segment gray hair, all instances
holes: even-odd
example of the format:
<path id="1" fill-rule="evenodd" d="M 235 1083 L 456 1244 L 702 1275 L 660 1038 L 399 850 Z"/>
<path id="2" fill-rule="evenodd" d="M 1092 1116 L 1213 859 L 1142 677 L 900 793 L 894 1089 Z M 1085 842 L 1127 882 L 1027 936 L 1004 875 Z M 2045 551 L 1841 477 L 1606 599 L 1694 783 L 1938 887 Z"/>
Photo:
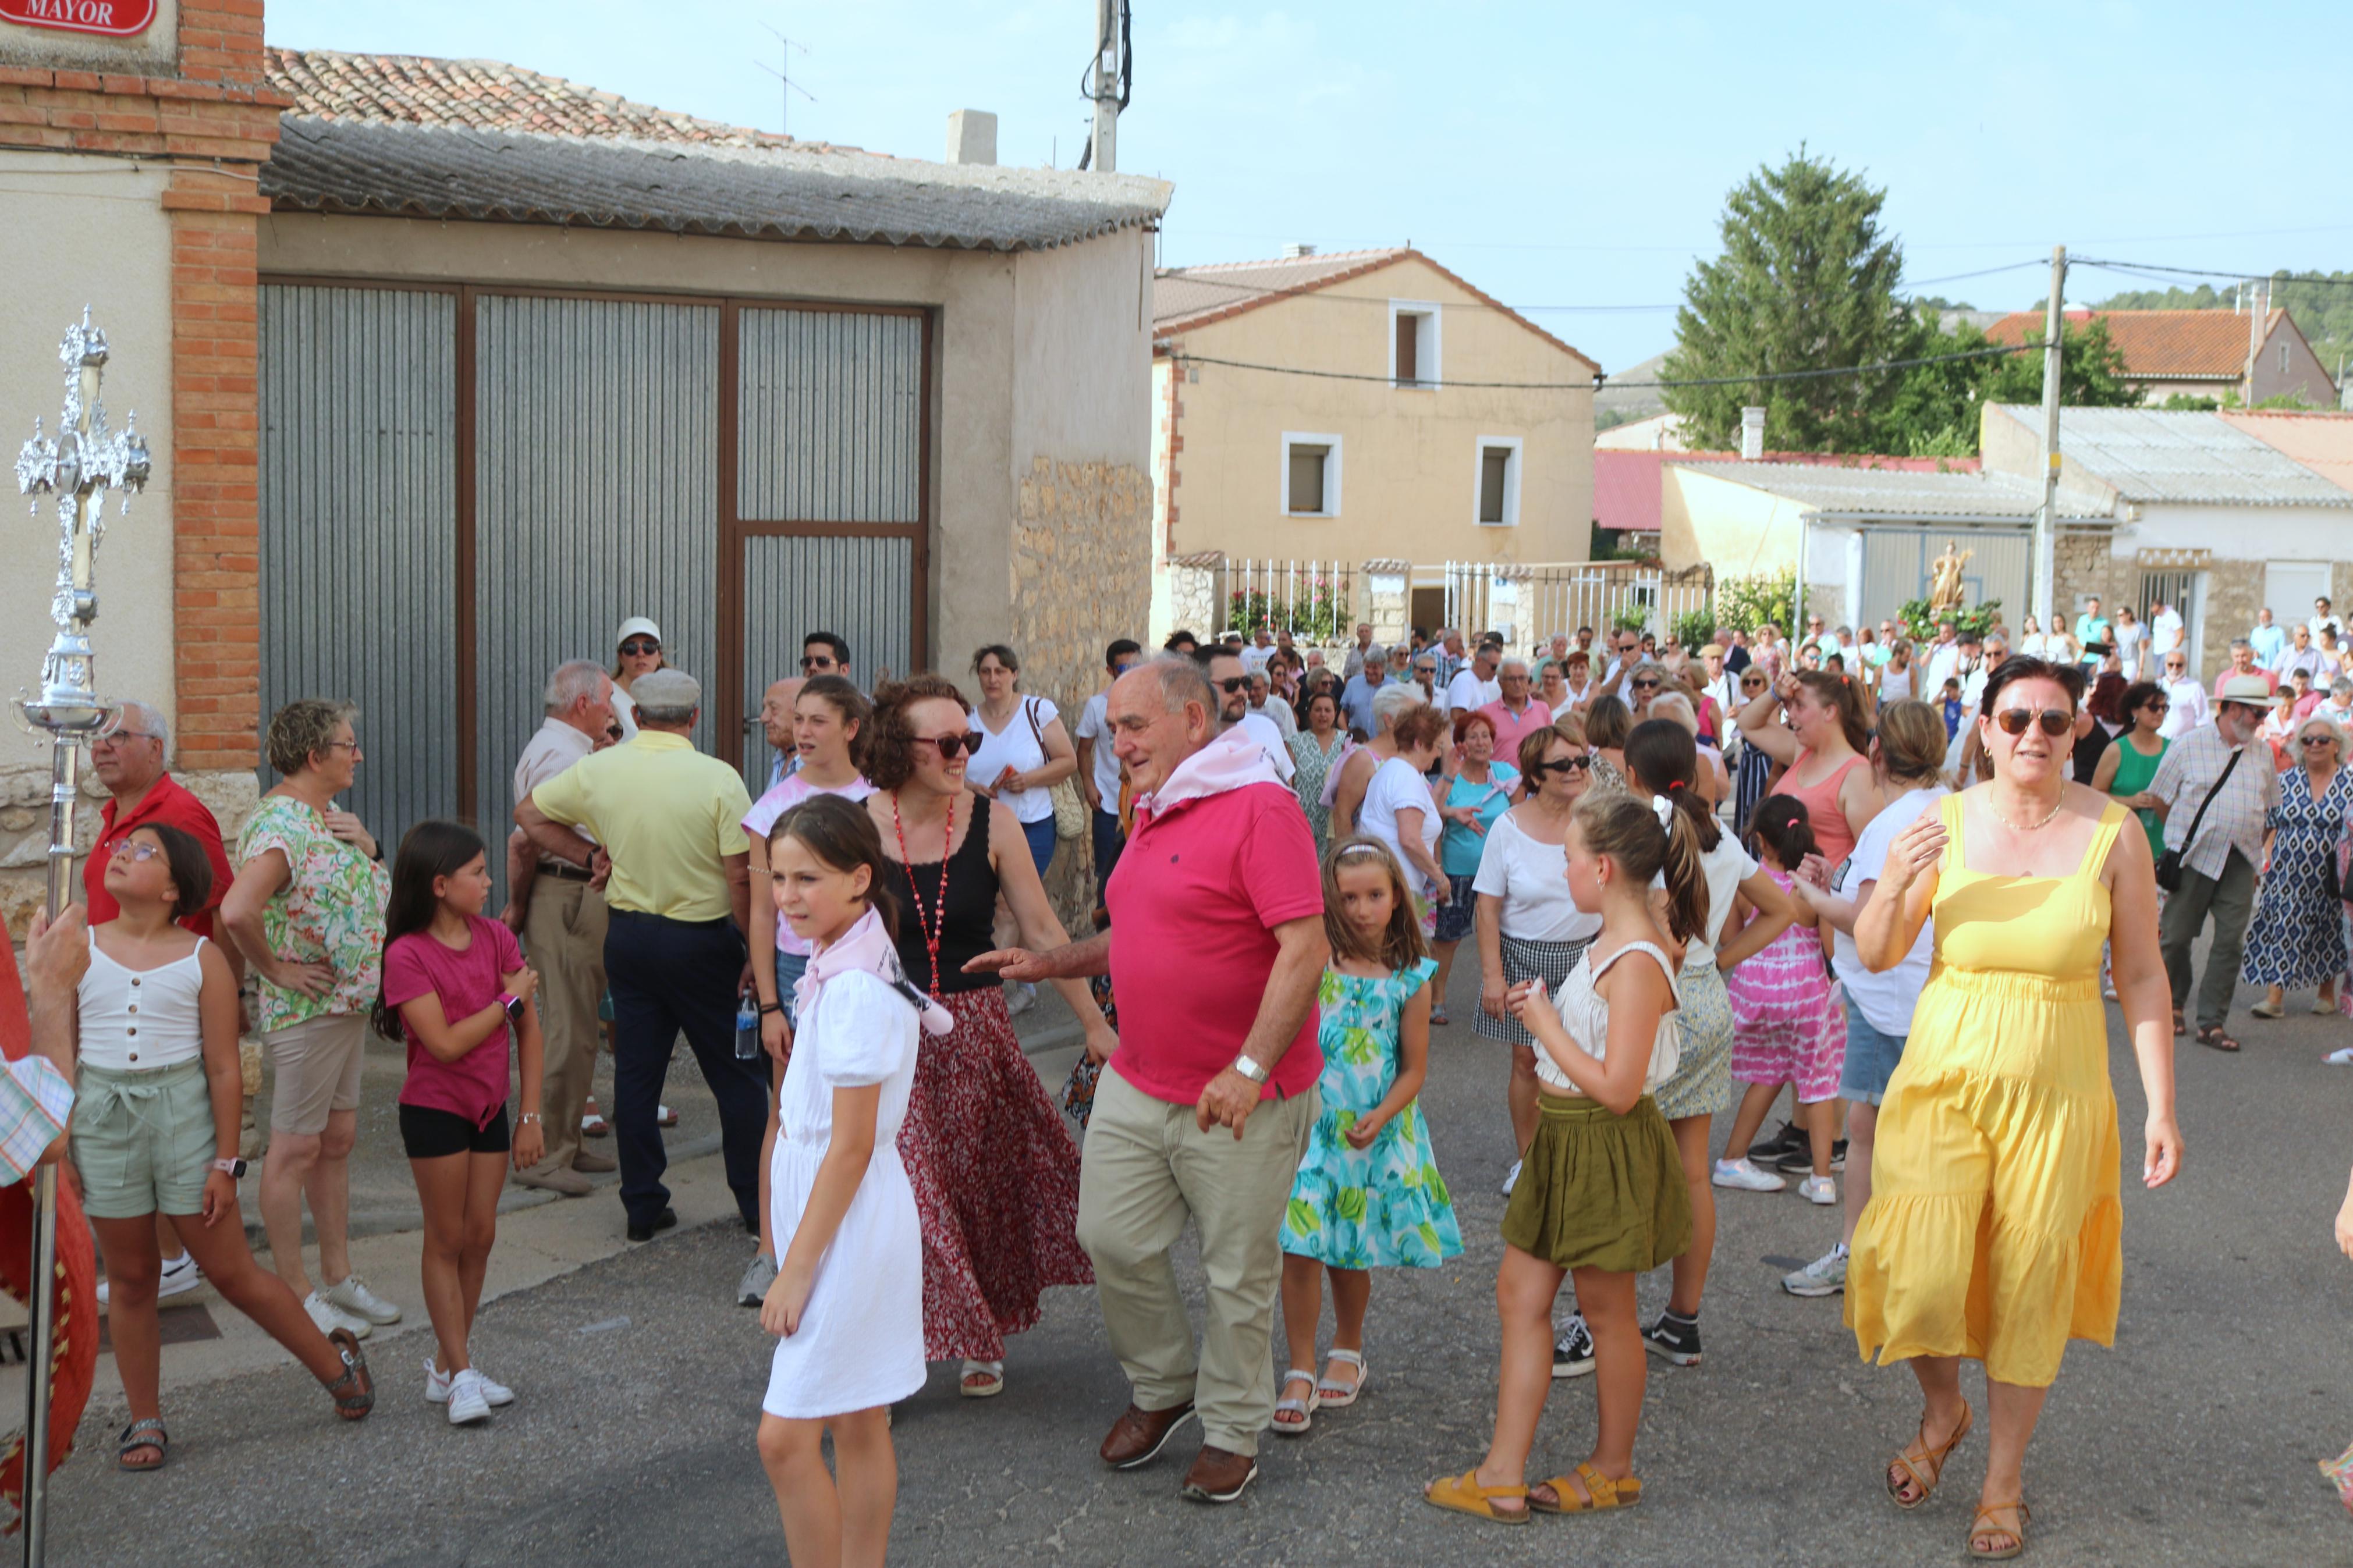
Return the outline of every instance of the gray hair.
<path id="1" fill-rule="evenodd" d="M 1498 666 L 1499 675 L 1504 671 L 1516 666 L 1523 674 L 1530 673 L 1529 662 L 1525 658 L 1515 656 L 1507 656 L 1501 659 Z"/>
<path id="2" fill-rule="evenodd" d="M 2339 698 L 2353 696 L 2353 679 L 2340 675 L 2333 679 L 2330 685 L 2331 694 Z"/>
<path id="3" fill-rule="evenodd" d="M 1645 711 L 1645 719 L 1664 719 L 1677 723 L 1696 735 L 1698 728 L 1697 717 L 1689 700 L 1681 690 L 1667 690 L 1653 698 Z"/>
<path id="4" fill-rule="evenodd" d="M 113 733 L 118 737 L 142 735 L 154 740 L 168 752 L 169 746 L 169 723 L 160 709 L 144 701 L 130 700 L 119 704 L 119 719 Z"/>
<path id="5" fill-rule="evenodd" d="M 2338 747 L 2341 762 L 2347 744 L 2346 731 L 2335 721 L 2316 710 L 2297 725 L 2295 732 L 2299 739 L 2316 726 L 2325 729 Z"/>
<path id="6" fill-rule="evenodd" d="M 1202 665 L 1187 655 L 1165 653 L 1148 659 L 1130 671 L 1148 674 L 1157 688 L 1166 713 L 1181 713 L 1187 704 L 1199 704 L 1214 721 L 1221 710 L 1219 697 Z"/>
<path id="7" fill-rule="evenodd" d="M 1398 716 L 1411 709 L 1427 705 L 1428 700 L 1416 683 L 1384 686 L 1375 696 L 1373 701 L 1374 731 L 1376 734 L 1388 731 Z"/>
<path id="8" fill-rule="evenodd" d="M 1362 653 L 1363 662 L 1367 665 L 1375 663 L 1386 663 L 1388 658 L 1388 647 L 1377 642 L 1366 645 Z"/>
<path id="9" fill-rule="evenodd" d="M 2233 637 L 2228 645 L 2231 649 L 2246 648 L 2252 649 L 2252 645 L 2249 639 L 2244 637 Z"/>
<path id="10" fill-rule="evenodd" d="M 659 725 L 682 725 L 691 722 L 702 702 L 702 689 L 699 680 L 685 671 L 664 668 L 638 678 L 630 690 L 640 722 Z"/>
<path id="11" fill-rule="evenodd" d="M 561 664 L 551 673 L 543 691 L 543 708 L 547 713 L 557 714 L 567 710 L 576 702 L 584 699 L 593 700 L 602 692 L 603 683 L 610 678 L 597 660 L 575 659 Z"/>

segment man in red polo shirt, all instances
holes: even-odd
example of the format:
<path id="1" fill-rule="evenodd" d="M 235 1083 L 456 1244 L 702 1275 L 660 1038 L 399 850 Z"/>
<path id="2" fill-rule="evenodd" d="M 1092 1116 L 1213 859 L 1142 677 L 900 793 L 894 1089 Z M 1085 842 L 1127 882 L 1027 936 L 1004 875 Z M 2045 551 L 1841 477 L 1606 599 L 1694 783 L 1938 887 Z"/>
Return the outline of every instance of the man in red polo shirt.
<path id="1" fill-rule="evenodd" d="M 1278 1234 L 1297 1168 L 1318 1114 L 1315 992 L 1329 954 L 1318 866 L 1304 814 L 1254 742 L 1239 729 L 1220 734 L 1219 697 L 1192 659 L 1165 656 L 1134 668 L 1113 686 L 1106 710 L 1115 752 L 1137 792 L 1133 831 L 1107 889 L 1110 931 L 1044 954 L 1002 950 L 966 965 L 1024 980 L 1112 973 L 1121 1010 L 1121 1041 L 1097 1087 L 1083 1159 L 1077 1233 L 1093 1263 L 1108 1337 L 1132 1384 L 1133 1402 L 1101 1446 L 1104 1462 L 1125 1470 L 1155 1458 L 1187 1418 L 1198 1416 L 1204 1442 L 1181 1489 L 1197 1501 L 1231 1502 L 1256 1476 L 1259 1436 L 1271 1423 L 1275 1393 L 1269 1343 L 1282 1258 Z M 1198 1352 L 1167 1254 L 1191 1218 L 1209 1279 L 1207 1324 Z"/>
<path id="2" fill-rule="evenodd" d="M 217 941 L 243 988 L 242 963 L 233 942 L 220 940 L 213 913 L 234 877 L 216 819 L 203 803 L 165 771 L 169 725 L 151 704 L 123 702 L 118 728 L 90 742 L 92 770 L 111 797 L 102 808 L 100 836 L 83 867 L 89 924 L 93 926 L 114 920 L 120 912 L 116 900 L 104 888 L 104 869 L 118 847 L 137 827 L 163 825 L 179 827 L 197 838 L 213 869 L 211 898 L 203 909 L 184 914 L 179 922 L 196 934 Z M 162 1266 L 157 1295 L 166 1298 L 194 1289 L 202 1279 L 196 1264 L 179 1241 L 171 1216 L 158 1213 L 156 1223 Z M 101 1305 L 107 1299 L 107 1286 L 98 1287 Z"/>

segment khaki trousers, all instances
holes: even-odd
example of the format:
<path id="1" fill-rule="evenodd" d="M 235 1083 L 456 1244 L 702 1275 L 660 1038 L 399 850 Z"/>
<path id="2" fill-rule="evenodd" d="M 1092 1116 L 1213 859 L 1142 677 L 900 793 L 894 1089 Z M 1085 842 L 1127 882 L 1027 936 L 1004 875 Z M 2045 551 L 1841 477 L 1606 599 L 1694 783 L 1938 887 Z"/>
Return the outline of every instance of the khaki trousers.
<path id="1" fill-rule="evenodd" d="M 1284 1100 L 1266 1098 L 1250 1116 L 1239 1142 L 1226 1127 L 1198 1131 L 1194 1107 L 1153 1100 L 1110 1069 L 1101 1077 L 1084 1143 L 1077 1233 L 1094 1267 L 1108 1338 L 1133 1385 L 1134 1405 L 1150 1412 L 1195 1401 L 1206 1443 L 1236 1454 L 1256 1455 L 1261 1432 L 1271 1423 L 1276 1391 L 1270 1356 L 1271 1321 L 1282 1268 L 1279 1234 L 1288 1199 L 1319 1110 L 1315 1089 Z M 1197 1359 L 1194 1334 L 1168 1255 L 1190 1218 L 1198 1231 L 1207 1281 L 1207 1322 Z"/>
<path id="2" fill-rule="evenodd" d="M 606 987 L 603 952 L 607 929 L 607 909 L 602 894 L 584 882 L 543 876 L 533 881 L 523 934 L 528 962 L 540 977 L 536 996 L 543 1039 L 542 1111 L 546 1156 L 532 1173 L 543 1174 L 569 1169 L 581 1148 L 580 1119 L 591 1087 L 599 1037 L 598 1006 Z"/>

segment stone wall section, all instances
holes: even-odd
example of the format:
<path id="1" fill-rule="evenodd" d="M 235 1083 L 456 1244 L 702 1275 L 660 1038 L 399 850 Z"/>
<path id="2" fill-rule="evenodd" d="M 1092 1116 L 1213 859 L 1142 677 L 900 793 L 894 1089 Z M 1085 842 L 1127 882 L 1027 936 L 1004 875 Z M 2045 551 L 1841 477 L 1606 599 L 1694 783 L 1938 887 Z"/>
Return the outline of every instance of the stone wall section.
<path id="1" fill-rule="evenodd" d="M 1053 700 L 1071 732 L 1086 699 L 1103 688 L 1103 648 L 1121 636 L 1145 640 L 1151 596 L 1153 487 L 1147 475 L 1133 466 L 1098 461 L 1065 462 L 1039 456 L 1018 482 L 1013 557 L 1012 616 L 1008 638 L 1022 658 L 1021 690 Z M 1059 846 L 1046 885 L 1057 912 L 1074 937 L 1091 931 L 1093 896 L 1092 848 L 1084 837 Z M 960 668 L 970 650 L 944 649 L 941 657 L 953 668 Z"/>
<path id="2" fill-rule="evenodd" d="M 20 935 L 27 929 L 33 911 L 46 901 L 49 777 L 46 771 L 17 770 L 0 776 L 0 917 L 8 931 Z M 247 768 L 231 771 L 174 771 L 173 776 L 205 803 L 218 821 L 233 856 L 236 838 L 259 800 L 258 773 Z M 107 793 L 90 773 L 85 757 L 74 820 L 77 897 L 85 859 L 96 843 Z"/>

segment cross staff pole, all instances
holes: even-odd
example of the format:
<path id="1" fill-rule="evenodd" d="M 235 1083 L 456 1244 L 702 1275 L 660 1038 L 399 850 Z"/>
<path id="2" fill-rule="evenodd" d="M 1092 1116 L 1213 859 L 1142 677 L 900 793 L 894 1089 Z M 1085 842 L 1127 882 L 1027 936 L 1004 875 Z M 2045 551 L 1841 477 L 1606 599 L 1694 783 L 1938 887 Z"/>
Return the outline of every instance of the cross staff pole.
<path id="1" fill-rule="evenodd" d="M 88 627 L 97 613 L 93 559 L 103 531 L 103 507 L 110 492 L 121 492 L 122 510 L 150 477 L 146 444 L 135 434 L 135 413 L 122 432 L 110 431 L 100 389 L 109 346 L 85 308 L 81 321 L 66 331 L 58 353 L 66 386 L 57 438 L 45 437 L 39 418 L 14 466 L 21 494 L 56 496 L 60 534 L 58 572 L 50 613 L 58 631 L 43 662 L 39 690 L 19 698 L 17 707 L 27 726 L 50 737 L 52 773 L 47 894 L 52 919 L 65 910 L 72 893 L 74 817 L 80 745 L 112 726 L 118 710 L 98 699 Z M 23 1563 L 33 1568 L 45 1563 L 51 1380 L 54 1366 L 57 1225 L 56 1167 L 44 1163 L 32 1175 L 35 1217 L 29 1315 L 22 1523 Z"/>

